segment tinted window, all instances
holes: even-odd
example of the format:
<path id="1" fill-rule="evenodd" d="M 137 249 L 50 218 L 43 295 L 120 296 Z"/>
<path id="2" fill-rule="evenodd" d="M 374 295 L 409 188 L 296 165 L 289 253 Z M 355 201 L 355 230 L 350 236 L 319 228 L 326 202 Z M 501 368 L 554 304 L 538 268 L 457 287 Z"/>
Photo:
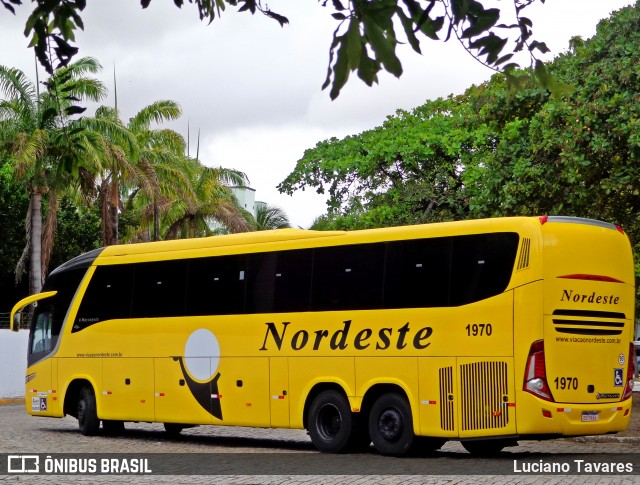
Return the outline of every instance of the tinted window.
<path id="1" fill-rule="evenodd" d="M 312 292 L 312 310 L 319 311 L 327 311 L 349 309 L 376 309 L 382 307 L 383 272 L 384 268 L 384 244 L 365 244 L 359 245 L 319 248 L 315 249 L 314 254 Z"/>
<path id="2" fill-rule="evenodd" d="M 451 260 L 451 238 L 435 238 L 418 240 L 400 241 L 388 243 L 387 248 L 384 300 L 384 308 L 443 307 L 448 305 L 449 297 L 449 287 Z"/>
<path id="3" fill-rule="evenodd" d="M 246 313 L 288 312 L 307 311 L 309 307 L 311 279 L 312 258 L 313 254 L 312 250 L 296 250 L 268 253 L 258 253 L 250 255 L 247 276 Z"/>
<path id="4" fill-rule="evenodd" d="M 57 291 L 58 293 L 52 297 L 44 300 L 35 308 L 30 333 L 30 350 L 28 358 L 29 365 L 54 349 L 73 298 L 86 271 L 86 267 L 56 272 L 49 277 L 42 288 L 42 292 Z"/>
<path id="5" fill-rule="evenodd" d="M 48 354 L 53 350 L 55 343 L 53 337 L 53 305 L 45 304 L 39 305 L 33 317 L 30 335 L 30 343 L 29 348 L 30 354 L 39 354 L 38 357 Z"/>
<path id="6" fill-rule="evenodd" d="M 163 317 L 180 316 L 184 315 L 188 264 L 187 260 L 177 260 L 146 263 L 140 263 L 135 265 L 132 309 L 131 316 L 135 318 Z"/>
<path id="7" fill-rule="evenodd" d="M 72 331 L 78 331 L 98 322 L 113 319 L 121 319 L 130 317 L 134 265 L 118 265 L 116 266 L 98 266 L 96 269 L 85 293 L 76 317 L 74 326 Z"/>
<path id="8" fill-rule="evenodd" d="M 450 305 L 455 306 L 467 304 L 497 295 L 505 290 L 510 280 L 517 250 L 519 238 L 517 233 L 493 233 L 477 235 L 461 236 L 453 238 L 453 250 L 450 295 Z"/>
<path id="9" fill-rule="evenodd" d="M 226 256 L 194 259 L 190 261 L 189 271 L 186 315 L 205 315 L 240 314 L 244 312 L 244 296 L 246 277 L 246 257 L 242 255 L 236 256 Z"/>

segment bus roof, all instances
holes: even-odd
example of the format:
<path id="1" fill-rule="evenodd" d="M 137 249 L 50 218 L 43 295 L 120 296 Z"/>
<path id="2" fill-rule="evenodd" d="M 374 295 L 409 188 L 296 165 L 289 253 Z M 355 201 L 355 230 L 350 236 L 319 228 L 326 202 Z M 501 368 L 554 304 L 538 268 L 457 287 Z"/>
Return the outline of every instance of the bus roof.
<path id="1" fill-rule="evenodd" d="M 111 246 L 104 248 L 98 259 L 105 264 L 114 264 L 116 259 L 124 259 L 128 256 L 139 257 L 146 255 L 153 260 L 154 256 L 165 259 L 160 253 L 197 252 L 212 250 L 222 253 L 228 250 L 243 252 L 251 252 L 261 245 L 267 245 L 271 243 L 281 243 L 284 247 L 293 248 L 330 245 L 335 244 L 353 244 L 391 240 L 398 240 L 422 237 L 442 237 L 459 234 L 467 234 L 489 232 L 518 232 L 526 227 L 541 226 L 538 217 L 512 217 L 437 223 L 351 231 L 319 231 L 299 229 L 283 229 L 198 238 Z M 170 254 L 166 254 L 166 259 L 171 259 Z"/>
<path id="2" fill-rule="evenodd" d="M 354 244 L 425 237 L 443 237 L 460 234 L 474 234 L 490 232 L 516 232 L 541 230 L 543 225 L 551 222 L 596 225 L 600 227 L 616 229 L 614 225 L 589 219 L 559 216 L 542 217 L 511 217 L 469 220 L 351 231 L 319 231 L 299 229 L 284 229 L 243 233 L 208 237 L 109 246 L 77 257 L 57 268 L 56 272 L 76 265 L 89 266 L 95 259 L 98 264 L 113 264 L 119 262 L 131 262 L 128 257 L 139 260 L 170 259 L 180 257 L 179 253 L 195 252 L 203 255 L 209 251 L 222 254 L 228 251 L 242 253 L 257 250 L 258 246 L 281 242 L 282 249 L 321 246 L 336 244 Z"/>

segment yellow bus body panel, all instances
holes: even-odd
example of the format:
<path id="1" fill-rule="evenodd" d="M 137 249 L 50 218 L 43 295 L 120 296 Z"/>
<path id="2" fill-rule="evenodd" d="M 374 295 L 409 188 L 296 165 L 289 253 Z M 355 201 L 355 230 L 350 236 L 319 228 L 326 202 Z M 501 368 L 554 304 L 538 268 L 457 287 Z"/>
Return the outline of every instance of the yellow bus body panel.
<path id="1" fill-rule="evenodd" d="M 27 411 L 34 415 L 62 416 L 64 395 L 74 380 L 88 380 L 95 390 L 99 418 L 174 423 L 303 428 L 310 397 L 318 385 L 342 388 L 354 413 L 359 412 L 374 388 L 399 389 L 407 396 L 413 418 L 413 428 L 417 435 L 458 439 L 487 437 L 595 434 L 623 430 L 628 424 L 631 401 L 612 396 L 623 392 L 614 380 L 622 367 L 626 375 L 634 307 L 634 277 L 629 242 L 625 235 L 608 227 L 585 224 L 548 222 L 544 224 L 537 218 L 508 218 L 352 232 L 276 231 L 209 238 L 106 247 L 94 261 L 74 298 L 54 357 L 32 364 L 26 374 L 35 376 L 27 385 Z M 71 328 L 86 289 L 97 266 L 379 242 L 486 233 L 515 231 L 520 239 L 510 282 L 503 293 L 470 304 L 452 307 L 203 316 L 106 320 L 73 333 Z M 556 402 L 549 402 L 524 391 L 524 379 L 530 347 L 537 340 L 544 340 L 547 379 Z M 557 324 L 557 310 L 597 312 L 585 317 L 587 323 Z M 36 400 L 42 392 L 58 395 L 45 414 L 35 409 Z M 592 332 L 620 328 L 620 334 L 602 337 Z M 598 421 L 584 422 L 584 415 L 598 414 Z M 579 329 L 581 342 L 566 328 Z M 584 279 L 583 275 L 606 277 L 602 280 Z"/>

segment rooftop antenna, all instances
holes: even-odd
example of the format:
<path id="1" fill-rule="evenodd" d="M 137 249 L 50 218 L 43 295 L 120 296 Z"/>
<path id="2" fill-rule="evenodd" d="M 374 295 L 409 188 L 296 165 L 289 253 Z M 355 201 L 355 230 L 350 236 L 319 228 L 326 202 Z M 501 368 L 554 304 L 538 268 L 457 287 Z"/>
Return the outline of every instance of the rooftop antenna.
<path id="1" fill-rule="evenodd" d="M 118 120 L 119 119 L 118 108 L 117 87 L 116 74 L 116 68 L 115 63 L 114 61 L 113 73 L 114 85 L 114 89 L 115 107 L 114 105 L 116 120 Z"/>
<path id="2" fill-rule="evenodd" d="M 196 161 L 199 161 L 199 154 L 200 136 L 200 128 L 198 129 L 197 146 L 196 157 Z"/>

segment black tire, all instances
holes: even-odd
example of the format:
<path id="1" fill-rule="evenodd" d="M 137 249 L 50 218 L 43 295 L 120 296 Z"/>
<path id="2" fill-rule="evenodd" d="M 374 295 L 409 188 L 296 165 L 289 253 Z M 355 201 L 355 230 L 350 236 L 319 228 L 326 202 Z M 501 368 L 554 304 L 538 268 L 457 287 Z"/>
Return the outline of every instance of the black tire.
<path id="1" fill-rule="evenodd" d="M 77 416 L 80 432 L 86 436 L 93 436 L 98 433 L 100 425 L 100 421 L 97 415 L 97 410 L 95 394 L 91 386 L 87 385 L 80 390 L 77 409 Z"/>
<path id="2" fill-rule="evenodd" d="M 369 445 L 370 441 L 359 425 L 359 416 L 351 411 L 348 400 L 344 394 L 334 390 L 329 390 L 321 393 L 313 400 L 308 412 L 307 427 L 313 444 L 320 452 L 335 453 L 348 452 L 357 448 L 361 449 Z"/>
<path id="3" fill-rule="evenodd" d="M 166 433 L 171 437 L 175 437 L 179 436 L 182 431 L 185 427 L 184 425 L 176 423 L 164 423 L 164 428 Z"/>
<path id="4" fill-rule="evenodd" d="M 413 422 L 411 410 L 406 398 L 396 393 L 387 393 L 379 397 L 373 405 L 369 417 L 369 434 L 377 451 L 382 455 L 391 456 L 402 456 L 410 452 L 415 436 L 413 430 Z"/>
<path id="5" fill-rule="evenodd" d="M 484 457 L 490 457 L 495 456 L 500 453 L 507 444 L 501 440 L 475 440 L 473 441 L 462 441 L 461 444 L 468 452 L 475 456 Z"/>
<path id="6" fill-rule="evenodd" d="M 125 425 L 123 421 L 109 420 L 102 420 L 102 426 L 104 434 L 111 436 L 119 436 L 123 434 L 125 430 Z"/>

